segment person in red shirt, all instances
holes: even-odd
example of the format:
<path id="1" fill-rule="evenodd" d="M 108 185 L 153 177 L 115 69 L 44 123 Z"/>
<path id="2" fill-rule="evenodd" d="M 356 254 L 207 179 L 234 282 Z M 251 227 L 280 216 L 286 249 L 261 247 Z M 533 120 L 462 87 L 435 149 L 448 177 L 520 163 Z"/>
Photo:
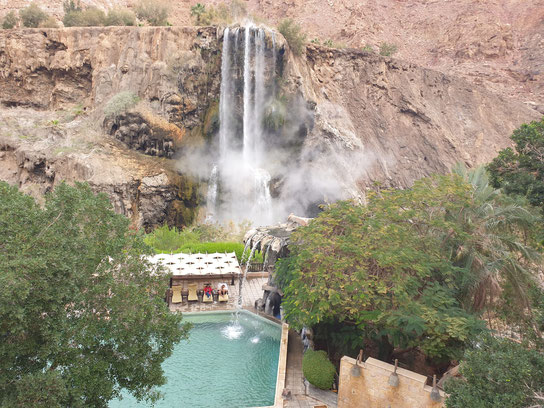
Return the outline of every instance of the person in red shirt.
<path id="1" fill-rule="evenodd" d="M 210 284 L 206 284 L 204 288 L 204 293 L 209 299 L 212 294 L 212 288 Z"/>

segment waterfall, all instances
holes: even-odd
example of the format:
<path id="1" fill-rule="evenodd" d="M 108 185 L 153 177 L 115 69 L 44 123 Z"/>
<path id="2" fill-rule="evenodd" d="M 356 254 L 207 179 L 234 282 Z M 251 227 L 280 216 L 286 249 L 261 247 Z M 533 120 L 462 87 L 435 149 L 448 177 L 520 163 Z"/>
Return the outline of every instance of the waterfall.
<path id="1" fill-rule="evenodd" d="M 277 51 L 275 38 L 272 32 L 272 50 L 267 45 L 266 37 L 269 31 L 249 23 L 244 27 L 232 29 L 226 27 L 223 34 L 219 112 L 219 142 L 214 167 L 210 174 L 207 198 L 209 216 L 221 221 L 241 221 L 247 219 L 257 224 L 267 224 L 273 222 L 273 199 L 270 192 L 271 175 L 267 167 L 267 161 L 273 164 L 267 157 L 266 135 L 263 123 L 265 108 L 275 93 L 275 78 Z"/>
<path id="2" fill-rule="evenodd" d="M 253 129 L 251 128 L 253 123 L 251 98 L 252 94 L 251 75 L 251 69 L 250 65 L 251 61 L 251 26 L 245 28 L 244 48 L 243 85 L 243 159 L 245 165 L 249 165 L 253 155 Z"/>
<path id="3" fill-rule="evenodd" d="M 226 156 L 226 150 L 230 142 L 229 138 L 232 133 L 232 110 L 233 102 L 232 98 L 233 94 L 232 89 L 232 80 L 222 80 L 220 88 L 220 97 L 219 118 L 221 125 L 219 132 L 219 145 L 221 158 Z M 230 78 L 231 63 L 230 58 L 230 45 L 229 28 L 227 27 L 224 31 L 222 51 L 221 72 L 222 78 Z"/>

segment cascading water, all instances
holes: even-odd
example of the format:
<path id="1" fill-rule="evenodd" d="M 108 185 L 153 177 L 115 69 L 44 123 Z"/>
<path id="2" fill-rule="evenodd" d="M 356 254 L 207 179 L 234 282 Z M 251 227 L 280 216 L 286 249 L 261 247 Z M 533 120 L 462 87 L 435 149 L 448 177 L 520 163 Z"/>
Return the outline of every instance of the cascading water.
<path id="1" fill-rule="evenodd" d="M 264 135 L 263 123 L 265 108 L 275 93 L 276 59 L 277 55 L 275 39 L 272 34 L 271 49 L 267 42 L 267 30 L 250 24 L 244 27 L 225 28 L 223 36 L 219 112 L 219 147 L 216 159 L 217 166 L 210 173 L 208 196 L 208 214 L 218 221 L 240 221 L 247 219 L 256 224 L 268 224 L 273 221 L 272 200 L 270 189 L 271 174 L 266 168 L 266 141 Z"/>

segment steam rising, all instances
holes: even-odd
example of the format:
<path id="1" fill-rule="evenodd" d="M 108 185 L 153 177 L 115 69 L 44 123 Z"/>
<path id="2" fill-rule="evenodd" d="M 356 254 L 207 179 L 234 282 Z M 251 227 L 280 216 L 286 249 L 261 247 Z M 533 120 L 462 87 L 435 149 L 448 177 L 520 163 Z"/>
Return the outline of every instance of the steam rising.
<path id="1" fill-rule="evenodd" d="M 223 37 L 221 90 L 219 112 L 220 129 L 211 149 L 187 149 L 178 163 L 181 171 L 188 172 L 198 178 L 208 180 L 207 207 L 208 218 L 222 222 L 250 220 L 255 225 L 268 225 L 285 219 L 289 213 L 305 216 L 314 216 L 318 204 L 353 197 L 363 198 L 357 185 L 359 178 L 367 176 L 366 172 L 373 159 L 356 136 L 348 114 L 340 107 L 326 101 L 315 107 L 310 107 L 302 98 L 277 95 L 277 83 L 282 65 L 283 51 L 276 49 L 276 39 L 273 32 L 250 24 L 243 27 L 225 29 Z"/>

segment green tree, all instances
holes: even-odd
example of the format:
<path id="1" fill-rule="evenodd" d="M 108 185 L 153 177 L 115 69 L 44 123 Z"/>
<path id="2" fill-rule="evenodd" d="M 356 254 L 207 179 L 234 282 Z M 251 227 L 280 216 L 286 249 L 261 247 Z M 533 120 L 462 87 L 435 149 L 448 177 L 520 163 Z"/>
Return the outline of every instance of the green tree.
<path id="1" fill-rule="evenodd" d="M 538 407 L 535 395 L 544 393 L 544 356 L 537 351 L 528 349 L 510 340 L 488 337 L 475 344 L 474 348 L 467 350 L 465 357 L 460 366 L 460 373 L 463 378 L 454 378 L 446 381 L 445 390 L 449 395 L 446 401 L 446 407 L 451 408 L 503 408 Z"/>
<path id="2" fill-rule="evenodd" d="M 5 29 L 12 29 L 16 26 L 18 22 L 18 18 L 16 13 L 14 12 L 16 11 L 9 11 L 11 12 L 7 13 L 3 20 L 2 24 L 2 28 Z"/>
<path id="3" fill-rule="evenodd" d="M 30 28 L 35 28 L 39 27 L 40 23 L 46 20 L 48 16 L 39 6 L 36 2 L 32 2 L 29 6 L 21 10 L 20 10 L 19 14 L 24 26 Z"/>
<path id="4" fill-rule="evenodd" d="M 74 187 L 62 184 L 47 196 L 44 207 L 38 206 L 33 199 L 4 183 L 0 183 L 0 337 L 0 407 L 52 406 L 59 407 L 107 407 L 108 401 L 120 395 L 121 389 L 125 389 L 140 399 L 155 400 L 158 396 L 156 388 L 165 382 L 161 364 L 172 352 L 174 345 L 187 335 L 188 327 L 182 324 L 180 315 L 170 313 L 163 299 L 166 277 L 140 257 L 151 249 L 143 243 L 141 235 L 129 229 L 129 219 L 114 213 L 106 196 L 93 194 L 88 185 L 78 184 Z"/>
<path id="5" fill-rule="evenodd" d="M 292 19 L 288 18 L 283 20 L 282 20 L 278 26 L 278 31 L 281 33 L 288 43 L 292 51 L 296 55 L 301 55 L 304 51 L 306 40 L 306 34 L 302 31 L 302 27 Z"/>
<path id="6" fill-rule="evenodd" d="M 454 171 L 473 187 L 469 204 L 456 213 L 447 214 L 451 220 L 462 227 L 463 233 L 450 240 L 452 259 L 456 265 L 466 268 L 470 273 L 463 289 L 465 308 L 480 311 L 494 302 L 504 286 L 509 286 L 521 310 L 530 309 L 529 299 L 527 293 L 528 289 L 534 281 L 533 263 L 540 261 L 539 254 L 532 245 L 531 235 L 536 225 L 542 224 L 542 219 L 528 209 L 528 205 L 521 200 L 517 200 L 507 196 L 491 186 L 484 167 L 469 171 L 459 165 Z"/>
<path id="7" fill-rule="evenodd" d="M 334 321 L 357 327 L 365 336 L 387 347 L 410 348 L 419 347 L 426 355 L 436 358 L 459 357 L 467 342 L 483 328 L 483 323 L 462 308 L 458 300 L 459 288 L 466 277 L 466 269 L 455 266 L 445 255 L 445 232 L 451 231 L 453 235 L 463 234 L 462 227 L 445 215 L 457 212 L 470 202 L 471 187 L 459 177 L 451 175 L 434 177 L 417 181 L 412 189 L 385 191 L 369 194 L 367 207 L 344 202 L 332 205 L 307 226 L 294 232 L 292 236 L 292 256 L 279 262 L 277 270 L 277 278 L 284 291 L 283 307 L 289 322 L 296 327 Z"/>
<path id="8" fill-rule="evenodd" d="M 511 138 L 515 144 L 515 149 L 509 148 L 502 150 L 499 154 L 488 166 L 491 182 L 494 187 L 503 189 L 506 194 L 517 195 L 526 197 L 532 205 L 539 207 L 544 211 L 544 117 L 539 121 L 534 121 L 528 124 L 524 124 L 513 132 Z"/>
<path id="9" fill-rule="evenodd" d="M 206 6 L 200 3 L 198 3 L 190 8 L 190 13 L 195 19 L 195 24 L 197 25 L 201 25 L 202 16 L 206 13 Z"/>

